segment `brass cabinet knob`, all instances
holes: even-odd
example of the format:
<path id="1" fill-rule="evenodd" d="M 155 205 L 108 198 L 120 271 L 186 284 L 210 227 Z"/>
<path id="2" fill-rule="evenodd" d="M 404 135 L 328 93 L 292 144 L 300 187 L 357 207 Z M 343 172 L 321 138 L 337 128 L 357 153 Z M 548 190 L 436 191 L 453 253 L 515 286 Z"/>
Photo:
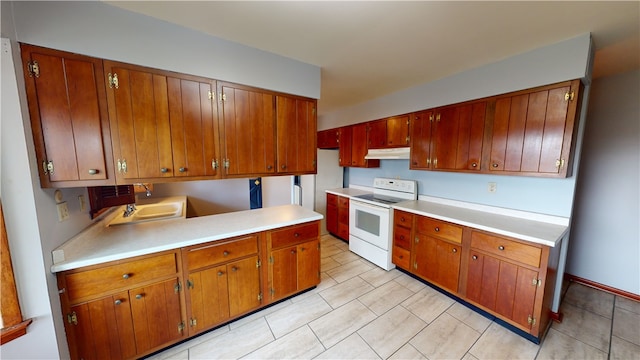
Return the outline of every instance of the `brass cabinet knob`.
<path id="1" fill-rule="evenodd" d="M 271 170 L 273 168 L 272 165 L 267 165 L 267 170 Z"/>
<path id="2" fill-rule="evenodd" d="M 282 164 L 284 165 L 281 165 L 282 170 L 283 169 L 286 169 L 286 165 Z"/>
<path id="3" fill-rule="evenodd" d="M 234 268 L 233 266 L 231 270 L 233 271 L 231 272 L 235 272 L 239 269 L 238 268 L 234 266 Z"/>
<path id="4" fill-rule="evenodd" d="M 218 271 L 217 275 L 220 276 L 224 275 L 225 274 L 221 271 Z"/>
<path id="5" fill-rule="evenodd" d="M 115 305 L 119 305 L 123 302 L 119 299 L 118 299 L 117 300 L 116 299 L 114 303 Z"/>
<path id="6" fill-rule="evenodd" d="M 499 165 L 497 163 L 493 163 L 492 166 L 493 168 L 497 168 Z"/>
<path id="7" fill-rule="evenodd" d="M 440 231 L 439 227 L 435 227 L 434 231 L 435 229 L 435 232 L 439 232 Z"/>
<path id="8" fill-rule="evenodd" d="M 223 253 L 223 257 L 224 255 L 225 257 L 229 255 L 229 252 L 228 251 L 224 251 Z"/>
<path id="9" fill-rule="evenodd" d="M 300 235 L 300 234 L 296 232 L 295 234 L 294 232 L 294 237 L 299 237 Z"/>
<path id="10" fill-rule="evenodd" d="M 475 167 L 473 168 L 477 167 L 477 163 L 473 162 L 475 163 L 472 163 L 472 167 Z"/>
<path id="11" fill-rule="evenodd" d="M 499 248 L 498 249 L 502 251 L 506 248 L 505 247 L 501 245 L 497 247 Z"/>
<path id="12" fill-rule="evenodd" d="M 179 170 L 179 172 L 184 173 L 186 170 L 186 168 L 184 167 L 180 167 Z"/>
<path id="13" fill-rule="evenodd" d="M 96 169 L 89 169 L 88 172 L 90 175 L 94 175 L 98 174 L 98 170 Z"/>
<path id="14" fill-rule="evenodd" d="M 164 167 L 160 169 L 161 174 L 162 173 L 166 173 L 168 172 L 168 168 Z"/>
<path id="15" fill-rule="evenodd" d="M 143 295 L 142 297 L 142 294 L 138 294 L 134 297 L 139 300 L 142 299 Z"/>
<path id="16" fill-rule="evenodd" d="M 452 251 L 453 253 L 457 253 L 457 249 L 455 248 L 453 248 Z"/>
<path id="17" fill-rule="evenodd" d="M 477 260 L 478 258 L 478 256 L 477 255 L 473 255 L 472 258 L 473 260 Z"/>
<path id="18" fill-rule="evenodd" d="M 130 274 L 126 273 L 122 275 L 122 278 L 126 280 L 127 279 L 130 277 Z"/>

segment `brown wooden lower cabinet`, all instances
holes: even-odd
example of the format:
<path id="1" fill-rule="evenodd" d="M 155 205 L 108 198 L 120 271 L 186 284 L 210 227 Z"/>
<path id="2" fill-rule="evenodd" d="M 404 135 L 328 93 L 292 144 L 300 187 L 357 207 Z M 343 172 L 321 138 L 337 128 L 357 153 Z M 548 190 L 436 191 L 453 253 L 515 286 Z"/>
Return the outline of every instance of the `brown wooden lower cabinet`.
<path id="1" fill-rule="evenodd" d="M 72 359 L 132 359 L 144 356 L 192 336 L 224 324 L 276 301 L 316 286 L 320 281 L 319 220 L 305 223 L 164 252 L 61 272 L 57 274 L 68 344 Z M 274 289 L 268 296 L 264 296 L 264 289 Z"/>
<path id="2" fill-rule="evenodd" d="M 327 193 L 326 224 L 328 232 L 348 242 L 349 236 L 349 197 L 345 196 L 340 196 L 333 194 Z"/>
<path id="3" fill-rule="evenodd" d="M 396 209 L 394 215 L 394 227 L 393 262 L 400 268 L 497 317 L 540 340 L 546 330 L 550 320 L 551 303 L 555 284 L 555 276 L 559 258 L 559 247 L 551 247 L 519 240 L 402 211 Z M 407 256 L 411 256 L 411 262 L 406 261 Z M 397 219 L 406 219 L 402 223 Z M 407 238 L 414 239 L 408 243 Z"/>

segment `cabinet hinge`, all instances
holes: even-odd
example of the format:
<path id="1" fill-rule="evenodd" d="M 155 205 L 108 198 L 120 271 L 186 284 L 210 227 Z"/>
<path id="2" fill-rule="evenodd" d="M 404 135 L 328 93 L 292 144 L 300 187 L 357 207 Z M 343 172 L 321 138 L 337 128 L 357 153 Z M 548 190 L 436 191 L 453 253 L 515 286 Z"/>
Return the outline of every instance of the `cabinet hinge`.
<path id="1" fill-rule="evenodd" d="M 45 175 L 54 173 L 54 166 L 53 161 L 42 161 L 43 171 Z"/>
<path id="2" fill-rule="evenodd" d="M 218 168 L 218 163 L 216 159 L 213 159 L 211 163 L 212 168 L 213 170 L 217 170 Z"/>
<path id="3" fill-rule="evenodd" d="M 62 294 L 66 292 L 66 288 L 61 288 L 63 289 L 59 289 L 58 292 L 60 294 Z"/>
<path id="4" fill-rule="evenodd" d="M 122 174 L 126 174 L 127 172 L 127 164 L 126 159 L 121 159 L 123 160 L 118 159 L 117 162 L 117 171 Z"/>
<path id="5" fill-rule="evenodd" d="M 214 92 L 213 93 L 210 89 L 208 92 L 208 99 L 210 100 L 214 100 L 215 97 Z"/>
<path id="6" fill-rule="evenodd" d="M 257 259 L 259 260 L 256 260 L 256 268 L 260 268 L 261 266 L 261 260 Z"/>
<path id="7" fill-rule="evenodd" d="M 565 161 L 564 159 L 557 159 L 555 164 L 556 168 L 558 171 L 564 167 Z"/>
<path id="8" fill-rule="evenodd" d="M 259 293 L 257 297 L 258 301 L 262 301 L 263 297 L 263 294 L 261 293 Z"/>
<path id="9" fill-rule="evenodd" d="M 75 311 L 74 312 L 67 314 L 67 320 L 69 324 L 78 325 L 77 319 L 77 315 Z"/>
<path id="10" fill-rule="evenodd" d="M 226 95 L 225 93 L 221 93 L 219 97 L 219 101 L 222 102 L 226 102 Z"/>
<path id="11" fill-rule="evenodd" d="M 542 281 L 543 280 L 534 278 L 533 280 L 532 278 L 532 286 L 535 286 L 540 287 L 542 283 Z"/>
<path id="12" fill-rule="evenodd" d="M 180 322 L 178 325 L 178 333 L 182 333 L 185 328 L 185 326 L 184 322 Z"/>
<path id="13" fill-rule="evenodd" d="M 188 289 L 192 289 L 194 288 L 194 284 L 191 280 L 187 280 L 187 287 Z"/>
<path id="14" fill-rule="evenodd" d="M 272 264 L 274 263 L 274 259 L 273 256 L 270 256 L 269 259 L 269 263 Z"/>
<path id="15" fill-rule="evenodd" d="M 406 144 L 409 144 L 410 140 L 410 136 L 406 136 Z"/>
<path id="16" fill-rule="evenodd" d="M 174 291 L 175 293 L 179 293 L 181 290 L 181 284 L 180 282 L 176 282 L 178 283 L 174 284 Z"/>
<path id="17" fill-rule="evenodd" d="M 572 101 L 574 100 L 575 92 L 573 91 L 567 91 L 564 96 L 565 101 Z"/>
<path id="18" fill-rule="evenodd" d="M 224 162 L 223 167 L 224 165 L 225 169 L 229 169 L 230 165 L 230 160 L 228 159 L 224 159 L 223 162 Z"/>
<path id="19" fill-rule="evenodd" d="M 108 73 L 108 78 L 109 88 L 113 88 L 118 89 L 119 87 L 119 82 L 118 77 L 116 73 L 110 74 L 112 73 Z"/>
<path id="20" fill-rule="evenodd" d="M 37 61 L 29 61 L 31 62 L 27 62 L 27 69 L 30 77 L 36 76 L 34 77 L 38 78 L 40 76 L 40 72 L 39 65 Z"/>
<path id="21" fill-rule="evenodd" d="M 429 119 L 430 122 L 433 122 L 434 120 L 434 115 L 432 114 L 430 114 Z"/>
<path id="22" fill-rule="evenodd" d="M 535 326 L 536 324 L 536 319 L 534 318 L 530 315 L 529 315 L 527 320 L 528 324 L 532 325 L 530 326 Z"/>
<path id="23" fill-rule="evenodd" d="M 436 116 L 436 122 L 440 122 L 441 118 L 441 114 L 439 112 Z"/>
<path id="24" fill-rule="evenodd" d="M 197 324 L 197 320 L 195 318 L 191 318 L 189 322 L 189 323 L 191 327 L 195 327 Z"/>
<path id="25" fill-rule="evenodd" d="M 270 291 L 271 296 L 274 296 L 275 294 L 275 290 L 272 288 L 270 288 L 269 293 Z"/>

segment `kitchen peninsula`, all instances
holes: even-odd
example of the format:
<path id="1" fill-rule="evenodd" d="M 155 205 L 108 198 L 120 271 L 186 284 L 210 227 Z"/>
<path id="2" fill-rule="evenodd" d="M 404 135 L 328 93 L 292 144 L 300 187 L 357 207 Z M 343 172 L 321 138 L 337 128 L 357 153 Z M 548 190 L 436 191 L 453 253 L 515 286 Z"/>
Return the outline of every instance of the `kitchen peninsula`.
<path id="1" fill-rule="evenodd" d="M 193 218 L 181 218 L 113 226 L 105 226 L 122 209 L 116 208 L 95 224 L 53 251 L 54 263 L 50 270 L 57 274 L 63 316 L 72 358 L 90 358 L 96 354 L 109 354 L 109 358 L 135 358 L 146 355 L 192 336 L 219 326 L 270 304 L 314 287 L 320 282 L 320 214 L 296 205 L 274 207 Z"/>

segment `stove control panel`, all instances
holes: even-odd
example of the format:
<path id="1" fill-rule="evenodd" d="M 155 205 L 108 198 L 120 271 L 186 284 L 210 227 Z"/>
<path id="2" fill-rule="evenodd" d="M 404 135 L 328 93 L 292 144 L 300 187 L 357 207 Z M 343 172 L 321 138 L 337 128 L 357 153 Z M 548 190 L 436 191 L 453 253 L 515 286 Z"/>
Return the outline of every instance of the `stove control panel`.
<path id="1" fill-rule="evenodd" d="M 374 189 L 382 189 L 386 190 L 397 191 L 412 194 L 417 194 L 417 182 L 413 180 L 392 179 L 388 178 L 374 178 Z"/>

